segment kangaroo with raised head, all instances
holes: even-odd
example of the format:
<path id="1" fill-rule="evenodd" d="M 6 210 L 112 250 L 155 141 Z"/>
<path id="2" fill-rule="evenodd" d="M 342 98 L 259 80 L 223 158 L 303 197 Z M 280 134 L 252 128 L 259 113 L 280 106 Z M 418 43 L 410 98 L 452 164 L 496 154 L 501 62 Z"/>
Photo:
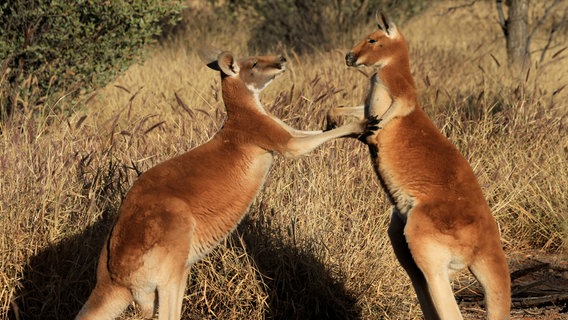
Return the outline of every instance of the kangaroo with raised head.
<path id="1" fill-rule="evenodd" d="M 211 140 L 181 155 L 161 163 L 142 174 L 131 188 L 120 207 L 118 218 L 103 248 L 98 262 L 96 286 L 76 319 L 112 319 L 120 315 L 130 302 L 135 301 L 145 317 L 152 317 L 159 307 L 159 319 L 180 319 L 183 299 L 190 266 L 201 259 L 237 226 L 262 186 L 273 161 L 274 152 L 289 157 L 295 157 L 309 152 L 326 141 L 347 135 L 361 133 L 365 126 L 363 121 L 351 123 L 331 131 L 302 131 L 293 129 L 265 110 L 259 99 L 259 93 L 275 78 L 286 70 L 286 59 L 281 56 L 259 56 L 236 60 L 232 53 L 210 48 L 199 53 L 209 67 L 220 72 L 223 98 L 227 114 L 224 124 Z"/>
<path id="2" fill-rule="evenodd" d="M 373 166 L 382 185 L 394 207 L 388 232 L 396 257 L 410 277 L 426 319 L 463 319 L 453 294 L 450 279 L 452 274 L 466 267 L 473 273 L 484 289 L 487 308 L 487 319 L 498 320 L 509 319 L 511 298 L 509 270 L 500 239 L 498 227 L 471 167 L 455 146 L 435 127 L 418 103 L 416 86 L 410 71 L 407 42 L 395 24 L 382 15 L 377 17 L 378 29 L 356 44 L 346 56 L 346 64 L 353 67 L 364 66 L 378 67 L 378 72 L 371 77 L 370 90 L 363 106 L 331 109 L 327 116 L 333 124 L 339 116 L 350 115 L 369 119 L 368 127 L 362 138 L 369 146 Z"/>

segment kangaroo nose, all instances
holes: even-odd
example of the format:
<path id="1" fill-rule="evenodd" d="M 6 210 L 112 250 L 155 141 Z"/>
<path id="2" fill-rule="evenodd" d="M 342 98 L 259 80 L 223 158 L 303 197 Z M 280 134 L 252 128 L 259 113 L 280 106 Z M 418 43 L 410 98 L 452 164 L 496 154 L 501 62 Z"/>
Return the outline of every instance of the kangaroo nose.
<path id="1" fill-rule="evenodd" d="M 281 55 L 279 57 L 280 62 L 283 63 L 287 61 L 285 57 Z"/>
<path id="2" fill-rule="evenodd" d="M 349 52 L 346 56 L 345 59 L 347 66 L 355 66 L 357 58 L 353 52 Z"/>

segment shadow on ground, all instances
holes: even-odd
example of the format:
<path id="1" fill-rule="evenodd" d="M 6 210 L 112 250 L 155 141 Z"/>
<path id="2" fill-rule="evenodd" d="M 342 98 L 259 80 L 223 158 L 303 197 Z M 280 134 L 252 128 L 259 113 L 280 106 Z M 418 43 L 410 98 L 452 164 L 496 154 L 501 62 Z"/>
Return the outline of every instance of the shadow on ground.
<path id="1" fill-rule="evenodd" d="M 254 261 L 262 277 L 267 289 L 269 307 L 265 314 L 265 319 L 319 319 L 360 319 L 360 311 L 352 294 L 346 289 L 341 281 L 342 274 L 334 274 L 314 253 L 283 241 L 286 230 L 279 232 L 267 228 L 259 222 L 246 217 L 239 226 L 239 233 L 244 241 L 245 249 Z M 8 314 L 8 319 L 72 319 L 78 312 L 96 283 L 96 266 L 99 254 L 111 226 L 113 218 L 105 218 L 88 227 L 80 233 L 44 249 L 29 259 Z M 274 215 L 274 212 L 265 212 L 261 215 L 267 214 Z"/>
<path id="2" fill-rule="evenodd" d="M 293 244 L 286 243 L 282 240 L 291 236 L 284 237 L 284 233 L 294 232 L 291 230 L 283 230 L 279 231 L 265 228 L 267 224 L 252 219 L 247 216 L 242 222 L 238 230 L 245 243 L 246 251 L 253 259 L 267 287 L 269 309 L 265 315 L 265 319 L 361 319 L 361 311 L 357 304 L 353 293 L 347 290 L 341 280 L 343 276 L 339 273 L 334 274 L 330 267 L 325 265 L 309 248 L 303 249 Z M 272 217 L 277 214 L 273 212 L 260 212 L 261 217 Z"/>
<path id="3" fill-rule="evenodd" d="M 511 272 L 512 306 L 511 315 L 513 319 L 550 320 L 568 319 L 566 315 L 568 311 L 568 256 L 562 253 L 558 254 L 534 251 L 530 253 L 512 253 L 508 254 Z M 483 311 L 485 307 L 484 296 L 479 285 L 475 285 L 460 291 L 457 298 L 461 306 L 469 309 L 468 319 L 482 319 L 484 314 L 475 311 Z"/>
<path id="4" fill-rule="evenodd" d="M 81 233 L 44 249 L 30 259 L 24 270 L 23 276 L 8 314 L 8 319 L 73 319 L 80 309 L 94 286 L 96 277 L 96 264 L 101 248 L 112 223 L 110 218 L 101 220 L 85 229 Z"/>

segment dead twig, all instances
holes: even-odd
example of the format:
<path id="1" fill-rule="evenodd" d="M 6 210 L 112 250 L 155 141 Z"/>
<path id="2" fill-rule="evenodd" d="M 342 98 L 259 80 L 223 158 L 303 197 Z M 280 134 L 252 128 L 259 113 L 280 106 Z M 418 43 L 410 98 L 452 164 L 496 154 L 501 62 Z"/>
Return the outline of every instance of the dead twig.
<path id="1" fill-rule="evenodd" d="M 568 293 L 564 293 L 560 294 L 556 294 L 536 297 L 512 298 L 512 304 L 514 307 L 521 308 L 532 307 L 541 305 L 546 304 L 557 304 L 564 303 L 568 302 Z"/>
<path id="2" fill-rule="evenodd" d="M 550 264 L 548 263 L 539 263 L 537 265 L 523 269 L 518 270 L 511 273 L 511 280 L 513 281 L 528 274 L 533 273 L 537 271 L 550 266 Z"/>
<path id="3" fill-rule="evenodd" d="M 539 61 L 542 63 L 544 60 L 546 53 L 550 48 L 555 32 L 559 29 L 560 29 L 563 24 L 568 20 L 567 16 L 568 12 L 568 8 L 564 13 L 563 17 L 565 17 L 558 22 L 553 22 L 549 34 L 547 41 L 547 42 L 542 50 L 541 56 Z"/>
<path id="4" fill-rule="evenodd" d="M 533 37 L 536 33 L 536 32 L 541 26 L 547 18 L 554 7 L 562 1 L 560 0 L 554 0 L 554 2 L 552 3 L 546 8 L 544 13 L 542 17 L 536 22 L 535 26 L 531 32 L 528 37 L 527 43 L 528 43 L 527 47 L 530 47 L 531 42 Z M 501 1 L 503 0 L 499 0 L 497 1 Z"/>
<path id="5" fill-rule="evenodd" d="M 444 14 L 439 14 L 442 15 L 448 14 L 459 9 L 473 6 L 477 1 L 478 0 L 473 0 L 473 1 L 469 3 L 456 6 L 452 7 L 449 7 Z"/>
<path id="6" fill-rule="evenodd" d="M 504 1 L 500 0 L 496 0 L 496 5 L 499 18 L 499 23 L 503 32 L 505 37 L 508 37 L 508 30 L 507 21 L 509 21 L 505 19 L 503 12 L 502 3 Z"/>
<path id="7" fill-rule="evenodd" d="M 559 293 L 561 294 L 556 294 L 540 296 L 522 297 L 512 297 L 512 306 L 515 308 L 522 308 L 539 306 L 547 304 L 559 304 L 568 302 L 568 293 Z M 467 297 L 461 297 L 459 304 L 468 307 L 476 306 L 485 307 L 485 301 L 483 296 L 469 296 Z"/>

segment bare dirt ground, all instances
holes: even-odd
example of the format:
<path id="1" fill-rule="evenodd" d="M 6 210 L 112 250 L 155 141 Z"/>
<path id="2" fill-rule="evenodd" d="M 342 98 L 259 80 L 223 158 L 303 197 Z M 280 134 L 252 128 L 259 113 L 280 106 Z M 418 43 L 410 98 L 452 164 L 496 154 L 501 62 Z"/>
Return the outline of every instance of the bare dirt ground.
<path id="1" fill-rule="evenodd" d="M 513 305 L 510 317 L 514 320 L 568 320 L 568 254 L 551 254 L 540 252 L 509 254 L 512 283 L 512 297 Z M 465 309 L 464 318 L 469 319 L 484 319 L 485 315 L 481 293 L 475 289 L 468 290 L 457 295 L 462 310 Z"/>

